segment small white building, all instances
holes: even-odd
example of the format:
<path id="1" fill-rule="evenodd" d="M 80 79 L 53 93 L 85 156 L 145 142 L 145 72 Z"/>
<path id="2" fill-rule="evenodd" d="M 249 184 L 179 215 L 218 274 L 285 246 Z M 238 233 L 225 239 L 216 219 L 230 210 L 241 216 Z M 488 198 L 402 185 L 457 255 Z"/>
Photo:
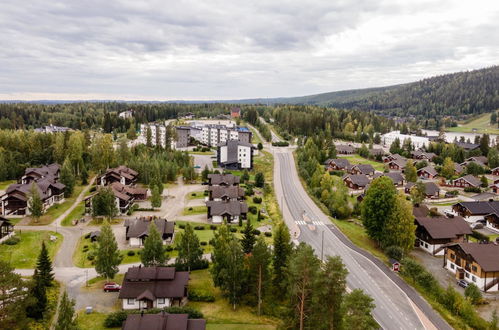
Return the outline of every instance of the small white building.
<path id="1" fill-rule="evenodd" d="M 392 131 L 381 136 L 381 143 L 386 147 L 390 147 L 393 142 L 398 138 L 402 147 L 405 140 L 410 139 L 411 142 L 415 149 L 419 149 L 425 147 L 429 145 L 429 138 L 420 136 L 413 135 L 401 134 L 400 131 Z"/>

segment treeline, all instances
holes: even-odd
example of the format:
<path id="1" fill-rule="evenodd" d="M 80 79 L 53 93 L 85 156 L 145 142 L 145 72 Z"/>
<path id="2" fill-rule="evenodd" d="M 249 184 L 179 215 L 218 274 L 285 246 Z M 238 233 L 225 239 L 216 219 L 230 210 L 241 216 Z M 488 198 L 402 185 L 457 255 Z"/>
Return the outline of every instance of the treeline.
<path id="1" fill-rule="evenodd" d="M 115 147 L 115 142 L 110 134 L 102 134 L 98 133 L 91 135 L 88 131 L 82 132 L 78 131 L 52 134 L 21 130 L 0 130 L 0 181 L 18 179 L 27 167 L 35 167 L 56 162 L 70 168 L 73 175 L 85 182 L 89 171 L 100 173 L 106 169 L 120 165 L 125 165 L 139 172 L 139 181 L 148 184 L 153 177 L 158 177 L 162 182 L 173 181 L 179 173 L 188 172 L 192 174 L 193 170 L 190 158 L 187 153 L 183 152 L 163 149 L 159 147 L 150 148 L 144 145 L 139 145 L 129 148 L 125 141 Z"/>
<path id="2" fill-rule="evenodd" d="M 251 225 L 247 224 L 242 239 L 238 239 L 226 224 L 219 227 L 213 240 L 212 266 L 210 269 L 214 283 L 235 309 L 240 304 L 256 307 L 257 313 L 277 316 L 283 320 L 283 329 L 377 329 L 378 326 L 371 314 L 374 307 L 372 298 L 357 289 L 349 293 L 346 292 L 346 277 L 348 273 L 340 257 L 328 257 L 324 263 L 316 257 L 312 248 L 304 242 L 297 246 L 293 246 L 287 227 L 282 223 L 275 228 L 274 235 L 273 250 L 266 242 L 263 237 L 255 238 Z"/>
<path id="3" fill-rule="evenodd" d="M 271 141 L 272 137 L 270 129 L 267 124 L 263 122 L 260 118 L 261 114 L 264 112 L 265 108 L 261 107 L 259 109 L 256 107 L 248 107 L 243 113 L 243 119 L 249 123 L 256 128 L 257 128 L 260 133 L 267 142 Z M 260 111 L 260 115 L 259 113 L 258 109 Z"/>

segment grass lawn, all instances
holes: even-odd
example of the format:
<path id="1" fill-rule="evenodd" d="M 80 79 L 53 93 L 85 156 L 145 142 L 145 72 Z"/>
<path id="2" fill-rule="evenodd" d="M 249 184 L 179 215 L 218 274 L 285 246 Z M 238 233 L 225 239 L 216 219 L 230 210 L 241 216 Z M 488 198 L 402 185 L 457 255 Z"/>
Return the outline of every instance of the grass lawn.
<path id="1" fill-rule="evenodd" d="M 61 224 L 63 226 L 72 226 L 72 222 L 73 220 L 82 218 L 84 214 L 85 210 L 85 205 L 83 200 L 82 202 L 77 205 L 62 221 Z"/>
<path id="2" fill-rule="evenodd" d="M 191 215 L 203 214 L 207 212 L 207 207 L 205 206 L 194 206 L 190 207 L 186 207 L 183 211 L 183 214 L 184 216 Z"/>
<path id="3" fill-rule="evenodd" d="M 256 131 L 252 128 L 250 128 L 251 132 L 252 132 L 252 136 L 251 143 L 254 144 L 263 143 Z"/>
<path id="4" fill-rule="evenodd" d="M 196 191 L 198 192 L 193 192 L 187 195 L 187 199 L 190 200 L 198 199 L 202 199 L 207 196 L 204 195 L 204 191 Z"/>
<path id="5" fill-rule="evenodd" d="M 85 288 L 85 290 L 102 290 L 105 283 L 106 283 L 106 279 L 103 277 L 98 276 L 88 280 L 88 286 L 84 285 L 83 284 L 83 288 Z M 117 283 L 121 285 L 123 283 L 124 275 L 126 274 L 117 274 L 114 279 L 110 280 L 111 281 Z"/>
<path id="6" fill-rule="evenodd" d="M 375 170 L 383 172 L 384 170 L 384 164 L 379 162 L 364 158 L 358 155 L 354 154 L 355 155 L 340 155 L 337 157 L 348 159 L 351 164 L 371 164 L 374 168 Z"/>
<path id="7" fill-rule="evenodd" d="M 89 254 L 95 254 L 97 247 L 97 242 L 91 242 L 90 239 L 83 236 L 78 242 L 73 255 L 73 262 L 76 267 L 85 268 L 90 268 L 94 267 L 93 261 L 88 259 L 87 257 Z M 139 247 L 134 249 L 130 249 L 120 250 L 121 254 L 123 257 L 121 264 L 128 264 L 133 263 L 140 262 L 140 256 L 137 252 L 141 249 Z M 128 253 L 130 251 L 134 251 L 134 255 L 129 257 Z M 85 246 L 87 246 L 87 251 L 83 251 Z"/>
<path id="8" fill-rule="evenodd" d="M 50 231 L 16 231 L 16 236 L 20 237 L 21 241 L 15 245 L 0 244 L 0 259 L 9 262 L 9 259 L 13 268 L 35 268 L 36 260 L 40 251 L 42 241 L 45 241 L 45 243 L 53 262 L 54 257 L 62 242 L 63 238 L 61 234 Z M 56 236 L 57 240 L 54 242 L 50 241 L 50 235 Z"/>
<path id="9" fill-rule="evenodd" d="M 80 329 L 104 330 L 111 329 L 121 329 L 120 327 L 114 328 L 108 328 L 104 327 L 104 321 L 108 314 L 102 313 L 94 312 L 90 314 L 86 314 L 84 310 L 80 310 L 77 315 L 77 323 Z"/>
<path id="10" fill-rule="evenodd" d="M 471 119 L 467 121 L 460 123 L 458 127 L 454 127 L 446 128 L 446 131 L 453 132 L 471 133 L 488 134 L 499 134 L 499 129 L 497 124 L 491 126 L 490 121 L 491 113 L 487 113 Z"/>
<path id="11" fill-rule="evenodd" d="M 46 225 L 52 223 L 55 219 L 63 214 L 75 201 L 78 196 L 84 188 L 86 186 L 76 185 L 74 189 L 72 196 L 68 198 L 65 198 L 64 202 L 59 204 L 55 204 L 48 209 L 45 213 L 39 220 L 36 224 L 32 218 L 30 221 L 29 225 Z"/>
<path id="12" fill-rule="evenodd" d="M 0 190 L 6 190 L 11 184 L 16 183 L 16 180 L 9 180 L 5 181 L 1 181 L 0 184 Z"/>
<path id="13" fill-rule="evenodd" d="M 241 305 L 237 306 L 236 311 L 234 311 L 226 299 L 223 298 L 219 289 L 214 287 L 211 276 L 208 269 L 191 271 L 189 285 L 189 289 L 199 292 L 203 292 L 211 294 L 215 296 L 215 302 L 210 303 L 202 302 L 189 302 L 188 306 L 192 307 L 202 312 L 207 322 L 207 329 L 275 329 L 279 323 L 279 320 L 266 316 L 257 316 L 255 309 L 250 307 Z"/>

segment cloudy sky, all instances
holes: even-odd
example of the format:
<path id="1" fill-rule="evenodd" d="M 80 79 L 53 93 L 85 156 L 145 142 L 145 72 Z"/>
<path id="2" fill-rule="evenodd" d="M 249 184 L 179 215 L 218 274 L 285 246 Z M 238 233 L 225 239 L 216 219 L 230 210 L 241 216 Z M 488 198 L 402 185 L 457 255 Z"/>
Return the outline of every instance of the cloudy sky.
<path id="1" fill-rule="evenodd" d="M 299 0 L 236 1 L 232 0 L 158 1 L 111 1 L 1 0 L 0 21 L 0 99 L 120 99 L 125 100 L 224 99 L 296 96 L 347 89 L 380 86 L 413 81 L 433 75 L 480 68 L 499 64 L 499 1 L 431 0 L 380 1 L 344 0 L 307 1 Z"/>

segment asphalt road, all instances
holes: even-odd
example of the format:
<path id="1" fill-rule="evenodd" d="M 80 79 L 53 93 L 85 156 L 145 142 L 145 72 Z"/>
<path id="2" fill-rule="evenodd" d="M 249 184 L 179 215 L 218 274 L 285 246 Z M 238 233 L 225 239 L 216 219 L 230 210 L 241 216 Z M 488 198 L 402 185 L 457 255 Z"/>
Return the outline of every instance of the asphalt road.
<path id="1" fill-rule="evenodd" d="M 362 289 L 373 298 L 376 306 L 373 313 L 376 320 L 384 329 L 451 329 L 445 321 L 437 314 L 431 308 L 426 302 L 401 280 L 388 275 L 384 265 L 378 263 L 364 255 L 348 241 L 330 221 L 326 215 L 314 204 L 300 183 L 291 152 L 284 149 L 274 152 L 275 158 L 275 178 L 276 192 L 287 224 L 296 235 L 299 242 L 304 242 L 312 246 L 319 257 L 323 251 L 323 257 L 339 255 L 349 271 L 347 278 L 347 284 L 350 289 L 358 288 Z M 423 320 L 417 315 L 414 305 L 418 306 L 419 313 L 424 313 Z M 406 292 L 416 297 L 410 300 Z M 403 283 L 397 283 L 397 279 Z"/>

